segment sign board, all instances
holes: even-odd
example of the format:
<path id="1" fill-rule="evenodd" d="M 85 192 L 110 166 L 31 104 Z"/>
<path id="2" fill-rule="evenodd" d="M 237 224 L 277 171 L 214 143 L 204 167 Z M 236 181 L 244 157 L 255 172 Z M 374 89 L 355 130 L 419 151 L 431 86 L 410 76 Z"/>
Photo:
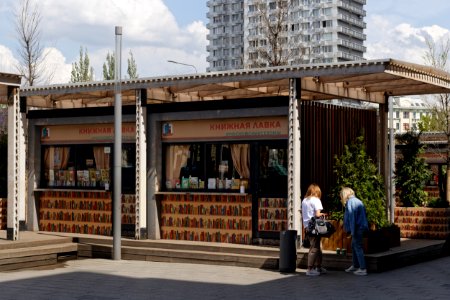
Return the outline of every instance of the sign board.
<path id="1" fill-rule="evenodd" d="M 167 142 L 170 141 L 185 141 L 208 140 L 243 140 L 266 139 L 287 139 L 288 135 L 288 120 L 287 116 L 270 116 L 272 117 L 256 118 L 217 119 L 180 121 L 171 121 L 162 123 L 162 140 Z"/>
<path id="2" fill-rule="evenodd" d="M 80 143 L 112 143 L 114 140 L 114 124 L 81 124 L 77 125 L 54 125 L 44 126 L 40 128 L 41 134 L 41 144 L 57 144 Z M 135 142 L 136 128 L 135 123 L 122 123 L 122 136 L 123 142 Z"/>

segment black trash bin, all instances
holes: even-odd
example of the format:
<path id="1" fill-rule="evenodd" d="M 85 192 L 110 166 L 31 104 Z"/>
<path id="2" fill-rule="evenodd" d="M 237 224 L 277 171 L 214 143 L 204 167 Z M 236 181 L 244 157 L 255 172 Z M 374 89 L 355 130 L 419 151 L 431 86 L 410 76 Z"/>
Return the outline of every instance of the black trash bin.
<path id="1" fill-rule="evenodd" d="M 296 247 L 297 231 L 295 230 L 280 231 L 280 248 L 279 267 L 279 271 L 284 273 L 288 273 L 295 272 L 296 269 L 297 251 Z"/>

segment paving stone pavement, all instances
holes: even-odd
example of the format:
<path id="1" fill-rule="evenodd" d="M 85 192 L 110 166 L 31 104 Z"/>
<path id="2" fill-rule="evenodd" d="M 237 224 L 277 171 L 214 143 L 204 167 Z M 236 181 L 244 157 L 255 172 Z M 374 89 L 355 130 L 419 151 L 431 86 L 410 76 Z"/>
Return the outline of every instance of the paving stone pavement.
<path id="1" fill-rule="evenodd" d="M 297 269 L 295 273 L 283 274 L 279 272 L 252 268 L 206 265 L 133 261 L 119 261 L 96 259 L 74 260 L 64 262 L 55 267 L 44 267 L 18 271 L 0 272 L 0 300 L 69 299 L 89 300 L 116 299 L 282 299 L 433 299 L 450 299 L 450 256 L 382 273 L 373 273 L 366 276 L 357 276 L 340 271 L 330 271 L 321 277 L 306 277 L 304 269 Z"/>

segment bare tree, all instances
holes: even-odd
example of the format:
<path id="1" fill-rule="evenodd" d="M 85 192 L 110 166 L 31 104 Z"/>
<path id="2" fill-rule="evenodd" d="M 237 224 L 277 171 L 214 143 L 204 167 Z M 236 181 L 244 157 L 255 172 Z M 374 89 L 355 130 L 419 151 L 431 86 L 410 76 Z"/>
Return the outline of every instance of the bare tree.
<path id="1" fill-rule="evenodd" d="M 24 86 L 33 86 L 43 75 L 41 66 L 45 58 L 44 52 L 40 42 L 41 36 L 41 30 L 40 26 L 41 22 L 41 13 L 39 8 L 33 0 L 19 0 L 15 13 L 15 27 L 18 39 L 19 45 L 18 53 L 19 57 L 19 64 L 16 66 L 19 73 L 23 75 L 25 79 Z"/>
<path id="2" fill-rule="evenodd" d="M 251 17 L 248 37 L 249 49 L 247 55 L 247 67 L 255 67 L 278 66 L 287 65 L 290 59 L 294 57 L 300 59 L 304 50 L 302 46 L 301 34 L 293 35 L 289 34 L 290 27 L 289 16 L 290 6 L 287 0 L 274 0 L 269 2 L 266 0 L 255 0 L 250 4 L 255 12 Z"/>
<path id="3" fill-rule="evenodd" d="M 431 103 L 432 114 L 438 121 L 439 126 L 438 129 L 446 134 L 447 138 L 446 172 L 446 187 L 445 191 L 446 197 L 446 201 L 450 204 L 450 94 L 440 94 L 435 96 L 435 102 Z M 425 63 L 434 67 L 449 72 L 449 65 L 450 41 L 448 37 L 441 40 L 437 44 L 431 37 L 427 37 L 425 41 L 426 43 L 427 49 L 423 57 L 425 61 Z"/>

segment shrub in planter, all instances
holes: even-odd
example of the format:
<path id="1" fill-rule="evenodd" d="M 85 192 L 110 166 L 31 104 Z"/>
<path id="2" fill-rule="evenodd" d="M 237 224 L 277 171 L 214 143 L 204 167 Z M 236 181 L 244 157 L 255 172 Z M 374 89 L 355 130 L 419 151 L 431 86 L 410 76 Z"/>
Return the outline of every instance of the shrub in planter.
<path id="1" fill-rule="evenodd" d="M 343 154 L 339 157 L 335 156 L 335 165 L 333 170 L 337 177 L 336 186 L 332 189 L 334 206 L 331 215 L 333 219 L 343 219 L 343 208 L 340 202 L 339 193 L 342 187 L 346 186 L 352 188 L 355 192 L 356 196 L 364 203 L 369 224 L 378 229 L 388 224 L 385 209 L 385 195 L 384 182 L 382 176 L 378 173 L 378 169 L 366 152 L 364 141 L 364 135 L 362 135 L 349 145 L 345 145 Z"/>
<path id="2" fill-rule="evenodd" d="M 396 162 L 395 180 L 397 191 L 397 195 L 405 207 L 422 206 L 427 202 L 428 195 L 425 189 L 426 182 L 431 178 L 432 173 L 428 166 L 423 158 L 418 156 L 424 152 L 424 145 L 421 145 L 419 139 L 421 135 L 413 132 L 406 132 L 398 137 L 397 140 L 400 146 L 401 158 Z"/>
<path id="3" fill-rule="evenodd" d="M 355 192 L 356 196 L 364 203 L 369 224 L 370 230 L 366 235 L 364 239 L 365 253 L 374 253 L 388 250 L 391 247 L 399 245 L 400 241 L 400 232 L 397 226 L 388 223 L 385 206 L 385 197 L 384 181 L 376 166 L 366 152 L 364 141 L 364 135 L 362 135 L 349 145 L 344 146 L 344 153 L 339 157 L 335 156 L 335 162 L 334 171 L 337 177 L 336 185 L 332 190 L 332 196 L 334 207 L 331 211 L 331 218 L 337 220 L 342 220 L 344 211 L 339 197 L 339 193 L 342 187 L 346 186 L 352 188 Z M 348 252 L 351 252 L 351 238 L 347 238 L 347 235 L 344 233 L 338 237 L 335 245 L 331 245 L 331 240 L 326 245 L 329 249 L 346 247 Z M 397 227 L 398 231 L 393 230 L 393 236 L 389 230 Z"/>

